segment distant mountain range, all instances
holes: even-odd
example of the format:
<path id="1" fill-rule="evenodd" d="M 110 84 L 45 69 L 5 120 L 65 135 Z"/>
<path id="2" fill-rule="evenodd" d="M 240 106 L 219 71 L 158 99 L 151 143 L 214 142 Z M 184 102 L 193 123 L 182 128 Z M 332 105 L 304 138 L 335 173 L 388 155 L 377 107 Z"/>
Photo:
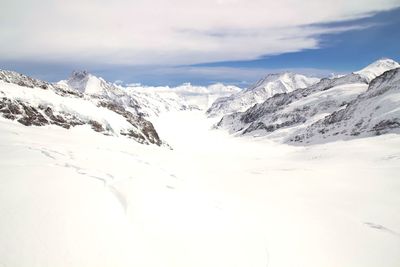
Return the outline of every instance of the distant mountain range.
<path id="1" fill-rule="evenodd" d="M 200 109 L 197 105 L 198 100 L 209 99 L 211 95 L 214 99 L 239 90 L 237 87 L 218 84 L 207 87 L 197 87 L 186 84 L 176 88 L 160 87 L 124 87 L 108 82 L 85 71 L 74 71 L 68 79 L 55 83 L 51 83 L 32 78 L 12 71 L 0 70 L 0 113 L 4 118 L 16 121 L 27 126 L 33 126 L 56 125 L 67 129 L 81 125 L 87 125 L 96 132 L 100 132 L 106 135 L 129 137 L 140 143 L 160 145 L 164 144 L 150 120 L 162 112 Z"/>
<path id="2" fill-rule="evenodd" d="M 333 78 L 325 78 L 309 86 L 294 88 L 295 90 L 275 94 L 243 111 L 241 106 L 235 112 L 221 106 L 221 110 L 216 110 L 217 104 L 227 100 L 227 98 L 221 98 L 214 103 L 213 110 L 209 109 L 207 113 L 210 115 L 229 112 L 230 114 L 224 115 L 216 127 L 226 129 L 231 133 L 239 135 L 268 136 L 281 139 L 287 142 L 306 143 L 316 143 L 334 139 L 346 139 L 358 136 L 368 136 L 391 132 L 398 132 L 400 127 L 399 69 L 400 65 L 391 59 L 380 59 L 361 70 L 344 76 Z M 228 98 L 238 103 L 240 98 L 249 99 L 242 92 Z M 276 77 L 281 77 L 288 74 L 281 74 Z M 248 89 L 243 92 L 252 91 Z"/>
<path id="3" fill-rule="evenodd" d="M 95 131 L 107 135 L 129 137 L 140 143 L 161 145 L 166 144 L 159 136 L 151 121 L 155 117 L 164 112 L 207 109 L 206 114 L 210 117 L 222 117 L 216 126 L 236 135 L 264 136 L 290 143 L 317 143 L 333 140 L 400 132 L 400 65 L 391 59 L 381 59 L 358 71 L 338 77 L 319 79 L 293 73 L 269 74 L 247 89 L 241 90 L 237 87 L 217 84 L 206 87 L 185 84 L 174 88 L 164 87 L 122 86 L 108 82 L 85 71 L 74 71 L 68 79 L 55 83 L 38 80 L 12 71 L 0 70 L 0 113 L 4 118 L 16 121 L 27 126 L 56 125 L 67 129 L 81 125 L 86 125 Z"/>
<path id="4" fill-rule="evenodd" d="M 270 74 L 257 82 L 249 88 L 227 97 L 217 99 L 207 111 L 208 116 L 214 117 L 215 116 L 227 114 L 240 111 L 244 111 L 254 105 L 262 102 L 276 94 L 287 93 L 299 88 L 305 88 L 319 81 L 319 79 L 307 77 L 303 75 L 292 73 L 280 73 L 276 74 Z"/>

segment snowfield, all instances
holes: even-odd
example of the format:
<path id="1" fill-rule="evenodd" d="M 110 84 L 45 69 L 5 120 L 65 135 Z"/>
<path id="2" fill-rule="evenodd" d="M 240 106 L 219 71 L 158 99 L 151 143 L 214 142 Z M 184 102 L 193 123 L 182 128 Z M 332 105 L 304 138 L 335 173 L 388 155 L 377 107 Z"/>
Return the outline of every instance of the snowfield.
<path id="1" fill-rule="evenodd" d="M 87 124 L 67 130 L 53 125 L 26 127 L 16 122 L 0 118 L 0 266 L 94 266 L 133 266 L 214 267 L 233 266 L 303 267 L 372 266 L 398 267 L 400 262 L 400 136 L 395 134 L 305 146 L 292 146 L 261 138 L 244 137 L 234 138 L 224 131 L 211 129 L 216 120 L 206 118 L 202 111 L 165 112 L 153 122 L 161 138 L 168 141 L 172 148 L 141 145 L 129 139 L 103 135 L 92 131 Z"/>

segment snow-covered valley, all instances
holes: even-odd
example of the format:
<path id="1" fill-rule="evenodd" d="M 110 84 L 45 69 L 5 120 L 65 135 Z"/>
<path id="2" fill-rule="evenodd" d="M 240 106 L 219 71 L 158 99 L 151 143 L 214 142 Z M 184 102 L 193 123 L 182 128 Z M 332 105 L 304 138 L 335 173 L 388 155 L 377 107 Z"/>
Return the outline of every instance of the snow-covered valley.
<path id="1" fill-rule="evenodd" d="M 211 129 L 217 120 L 205 118 L 204 111 L 187 111 L 165 112 L 152 121 L 159 134 L 173 149 L 151 145 L 142 145 L 129 139 L 103 135 L 92 131 L 88 125 L 66 129 L 52 125 L 26 127 L 14 121 L 0 118 L 0 216 L 0 266 L 236 266 L 363 266 L 398 266 L 400 259 L 400 179 L 400 135 L 392 134 L 317 145 L 293 146 L 275 142 L 265 138 L 233 137 L 223 130 Z"/>
<path id="2" fill-rule="evenodd" d="M 188 0 L 70 1 L 0 0 L 0 267 L 400 267 L 400 0 L 282 0 Z"/>

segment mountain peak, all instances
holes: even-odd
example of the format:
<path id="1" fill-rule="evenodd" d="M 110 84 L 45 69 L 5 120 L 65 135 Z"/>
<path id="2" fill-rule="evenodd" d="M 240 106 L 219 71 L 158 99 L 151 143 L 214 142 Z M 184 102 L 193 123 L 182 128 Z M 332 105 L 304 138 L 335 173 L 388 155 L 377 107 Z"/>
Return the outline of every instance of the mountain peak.
<path id="1" fill-rule="evenodd" d="M 294 77 L 296 74 L 292 72 L 280 72 L 278 73 L 270 73 L 266 75 L 261 79 L 257 82 L 268 81 L 276 80 L 285 77 Z"/>
<path id="2" fill-rule="evenodd" d="M 300 88 L 305 88 L 316 83 L 320 79 L 307 77 L 306 76 L 290 72 L 282 72 L 280 73 L 274 73 L 268 74 L 248 88 L 233 95 L 227 98 L 222 98 L 214 102 L 212 106 L 208 109 L 207 114 L 210 116 L 215 116 L 219 114 L 227 114 L 239 111 L 244 111 L 254 105 L 265 101 L 269 98 L 277 94 L 288 93 Z"/>
<path id="3" fill-rule="evenodd" d="M 315 83 L 319 81 L 319 79 L 307 77 L 303 75 L 290 72 L 282 72 L 280 73 L 274 73 L 268 74 L 263 78 L 258 81 L 253 85 L 246 90 L 251 91 L 258 90 L 261 88 L 268 88 L 272 86 L 275 87 L 274 83 L 275 84 L 279 84 L 280 87 L 284 87 L 288 90 L 283 91 L 290 91 L 299 88 L 303 88 Z"/>
<path id="4" fill-rule="evenodd" d="M 70 76 L 70 80 L 71 78 L 78 79 L 85 79 L 86 77 L 90 75 L 90 74 L 88 71 L 84 70 L 79 70 L 81 71 L 76 70 L 72 71 L 72 72 Z"/>
<path id="5" fill-rule="evenodd" d="M 361 71 L 365 70 L 369 70 L 377 68 L 389 68 L 391 69 L 396 68 L 400 66 L 399 63 L 391 59 L 387 58 L 382 58 L 380 59 L 375 61 L 367 66 L 363 69 Z"/>
<path id="6" fill-rule="evenodd" d="M 389 58 L 382 58 L 378 60 L 377 60 L 369 65 L 383 65 L 381 64 L 388 65 L 398 65 L 398 61 L 397 63 L 396 61 Z"/>
<path id="7" fill-rule="evenodd" d="M 109 87 L 109 84 L 101 78 L 95 76 L 91 74 L 87 71 L 86 70 L 78 71 L 74 70 L 69 78 L 66 82 L 70 87 L 83 93 L 92 94 L 97 94 L 101 93 L 104 89 L 104 88 Z"/>
<path id="8" fill-rule="evenodd" d="M 367 79 L 368 81 L 369 82 L 386 71 L 389 70 L 400 67 L 399 63 L 391 59 L 387 58 L 382 58 L 370 64 L 364 68 L 359 71 L 355 72 L 355 74 L 358 74 Z"/>

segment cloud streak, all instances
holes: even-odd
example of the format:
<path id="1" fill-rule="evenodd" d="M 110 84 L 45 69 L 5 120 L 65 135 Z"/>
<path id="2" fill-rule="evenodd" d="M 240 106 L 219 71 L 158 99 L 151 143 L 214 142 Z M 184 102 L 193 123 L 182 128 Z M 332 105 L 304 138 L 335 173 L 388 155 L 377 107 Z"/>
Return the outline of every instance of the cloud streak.
<path id="1" fill-rule="evenodd" d="M 172 0 L 168 1 L 160 0 L 147 1 L 141 0 L 128 1 L 122 0 L 111 1 L 99 0 L 44 0 L 40 1 L 28 0 L 2 0 L 2 8 L 0 12 L 0 57 L 4 60 L 44 60 L 50 62 L 81 62 L 93 64 L 160 65 L 194 64 L 217 61 L 256 59 L 261 56 L 278 54 L 318 48 L 320 44 L 318 36 L 322 34 L 335 33 L 356 29 L 364 26 L 339 26 L 331 27 L 317 24 L 352 19 L 370 15 L 374 12 L 385 10 L 398 6 L 398 0 L 351 0 L 330 0 L 322 1 L 282 0 L 278 1 L 262 0 Z"/>

